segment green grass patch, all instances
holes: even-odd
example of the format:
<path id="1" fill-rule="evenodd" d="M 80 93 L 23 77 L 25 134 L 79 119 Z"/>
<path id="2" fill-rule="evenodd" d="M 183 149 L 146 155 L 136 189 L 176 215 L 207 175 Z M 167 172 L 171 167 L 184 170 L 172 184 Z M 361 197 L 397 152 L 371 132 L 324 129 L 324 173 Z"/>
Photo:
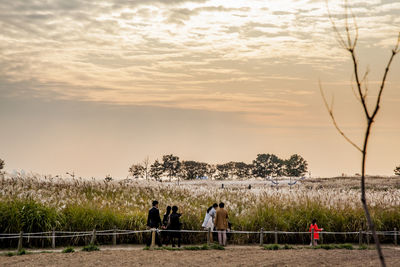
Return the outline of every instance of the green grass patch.
<path id="1" fill-rule="evenodd" d="M 344 244 L 340 244 L 336 246 L 338 249 L 343 249 L 352 250 L 354 249 L 352 244 L 346 243 Z"/>
<path id="2" fill-rule="evenodd" d="M 71 253 L 75 252 L 75 249 L 72 247 L 69 247 L 65 248 L 63 251 L 62 249 L 62 253 Z"/>
<path id="3" fill-rule="evenodd" d="M 342 249 L 353 250 L 354 248 L 352 244 L 344 243 L 346 244 L 326 244 L 318 245 L 310 248 L 315 249 L 323 249 L 327 250 L 336 249 Z"/>
<path id="4" fill-rule="evenodd" d="M 294 249 L 294 247 L 290 245 L 286 244 L 282 245 L 274 244 L 271 244 L 263 246 L 263 249 L 266 250 L 285 250 Z"/>
<path id="5" fill-rule="evenodd" d="M 27 253 L 25 249 L 22 249 L 18 251 L 17 254 L 18 255 L 23 255 L 27 254 Z"/>
<path id="6" fill-rule="evenodd" d="M 144 250 L 164 250 L 173 251 L 182 250 L 182 248 L 178 247 L 170 247 L 167 246 L 163 247 L 155 247 L 151 248 L 149 247 L 145 247 Z"/>
<path id="7" fill-rule="evenodd" d="M 12 252 L 8 252 L 3 255 L 10 257 L 17 255 L 15 254 L 17 253 Z"/>
<path id="8" fill-rule="evenodd" d="M 213 244 L 209 246 L 205 244 L 204 245 L 198 246 L 193 246 L 175 247 L 171 247 L 167 246 L 161 247 L 157 247 L 151 248 L 147 246 L 142 249 L 145 250 L 166 250 L 170 251 L 187 250 L 212 250 L 210 249 L 217 250 L 224 250 L 226 249 L 222 246 L 218 244 Z"/>
<path id="9" fill-rule="evenodd" d="M 90 252 L 93 251 L 98 251 L 100 250 L 98 246 L 91 244 L 89 245 L 88 245 L 82 248 L 82 251 Z"/>
<path id="10" fill-rule="evenodd" d="M 186 246 L 185 245 L 184 250 L 208 250 L 211 248 L 207 245 L 203 245 L 201 246 Z"/>
<path id="11" fill-rule="evenodd" d="M 279 250 L 280 248 L 281 247 L 277 244 L 268 244 L 270 245 L 266 245 L 262 248 L 265 250 Z"/>
<path id="12" fill-rule="evenodd" d="M 286 244 L 285 243 L 281 249 L 287 250 L 290 249 L 294 249 L 294 247 L 290 245 Z"/>
<path id="13" fill-rule="evenodd" d="M 217 244 L 212 244 L 211 246 L 210 244 L 210 249 L 217 250 L 225 250 L 225 247 L 221 245 Z"/>
<path id="14" fill-rule="evenodd" d="M 363 244 L 359 246 L 358 249 L 361 250 L 367 250 L 369 247 L 367 245 Z"/>

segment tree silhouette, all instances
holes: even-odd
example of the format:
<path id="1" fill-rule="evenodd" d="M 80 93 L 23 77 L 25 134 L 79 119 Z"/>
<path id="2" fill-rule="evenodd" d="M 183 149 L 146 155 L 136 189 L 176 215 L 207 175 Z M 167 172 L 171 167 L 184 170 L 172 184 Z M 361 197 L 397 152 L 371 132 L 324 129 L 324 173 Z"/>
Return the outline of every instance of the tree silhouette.
<path id="1" fill-rule="evenodd" d="M 150 176 L 154 178 L 157 182 L 160 179 L 164 172 L 163 166 L 158 160 L 154 160 L 156 161 L 150 166 L 150 173 L 149 171 Z"/>
<path id="2" fill-rule="evenodd" d="M 164 172 L 166 172 L 169 178 L 169 181 L 171 181 L 172 177 L 176 177 L 180 171 L 181 163 L 178 156 L 175 156 L 172 154 L 168 155 L 164 155 L 163 158 L 163 164 Z M 178 182 L 179 184 L 179 179 Z"/>
<path id="3" fill-rule="evenodd" d="M 380 108 L 382 94 L 385 86 L 386 79 L 390 69 L 391 64 L 394 58 L 399 51 L 400 33 L 399 33 L 396 45 L 393 49 L 390 57 L 385 69 L 383 77 L 381 81 L 377 96 L 371 109 L 367 106 L 368 86 L 366 80 L 368 74 L 367 70 L 362 77 L 360 74 L 358 60 L 356 53 L 356 47 L 358 39 L 358 28 L 355 17 L 352 13 L 352 16 L 354 25 L 351 28 L 348 22 L 348 18 L 349 14 L 347 1 L 345 1 L 345 6 L 346 10 L 345 15 L 345 36 L 339 31 L 328 7 L 328 12 L 337 41 L 342 48 L 349 52 L 353 65 L 353 70 L 355 79 L 356 91 L 356 96 L 360 104 L 366 119 L 365 129 L 362 146 L 358 145 L 349 138 L 340 128 L 336 121 L 333 111 L 333 104 L 329 105 L 323 91 L 320 83 L 320 89 L 323 100 L 334 125 L 338 132 L 353 146 L 362 154 L 361 169 L 361 201 L 368 224 L 369 228 L 372 232 L 375 242 L 378 255 L 382 266 L 386 266 L 384 257 L 376 231 L 374 223 L 369 212 L 365 191 L 365 172 L 367 151 L 368 143 L 373 123 Z M 351 31 L 354 31 L 354 36 L 351 35 Z"/>
<path id="4" fill-rule="evenodd" d="M 303 175 L 307 172 L 307 168 L 308 164 L 306 160 L 299 155 L 297 154 L 293 154 L 289 159 L 284 161 L 284 174 L 288 176 L 299 177 Z"/>
<path id="5" fill-rule="evenodd" d="M 278 176 L 282 175 L 282 170 L 283 160 L 282 160 L 275 155 L 273 154 L 258 154 L 256 159 L 253 162 L 253 167 L 252 171 L 254 176 L 256 177 L 265 178 L 268 176 Z"/>
<path id="6" fill-rule="evenodd" d="M 133 178 L 140 178 L 144 176 L 145 172 L 145 171 L 144 167 L 140 164 L 133 164 L 129 169 L 129 173 L 131 174 Z"/>
<path id="7" fill-rule="evenodd" d="M 400 176 L 400 166 L 397 166 L 394 170 L 394 174 Z"/>

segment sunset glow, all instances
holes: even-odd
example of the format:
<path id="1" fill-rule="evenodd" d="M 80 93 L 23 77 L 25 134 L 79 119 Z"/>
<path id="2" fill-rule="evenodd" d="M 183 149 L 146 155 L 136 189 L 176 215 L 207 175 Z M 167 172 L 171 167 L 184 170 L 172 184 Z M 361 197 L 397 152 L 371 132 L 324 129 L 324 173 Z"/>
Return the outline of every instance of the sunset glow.
<path id="1" fill-rule="evenodd" d="M 17 0 L 0 2 L 0 121 L 0 158 L 5 159 L 7 171 L 24 169 L 42 173 L 58 174 L 73 170 L 85 177 L 110 175 L 124 178 L 131 163 L 142 161 L 147 155 L 153 160 L 167 153 L 175 153 L 182 158 L 216 163 L 234 160 L 251 162 L 258 153 L 273 153 L 285 157 L 298 152 L 308 161 L 312 175 L 327 176 L 359 173 L 360 155 L 334 130 L 321 98 L 318 85 L 320 79 L 329 99 L 334 96 L 334 107 L 339 123 L 357 143 L 361 141 L 363 117 L 351 88 L 352 68 L 349 55 L 338 45 L 328 16 L 326 3 L 322 0 L 243 1 L 191 0 L 142 0 L 82 1 L 72 0 L 28 1 Z M 400 29 L 400 2 L 391 0 L 356 1 L 351 1 L 351 10 L 356 16 L 360 39 L 357 52 L 360 58 L 360 69 L 364 72 L 369 65 L 369 96 L 374 98 L 387 61 Z M 400 164 L 398 153 L 400 149 L 400 61 L 397 57 L 391 68 L 383 98 L 382 113 L 378 116 L 372 138 L 368 173 L 391 175 L 396 164 Z M 343 1 L 329 1 L 329 9 L 341 30 L 344 22 Z"/>

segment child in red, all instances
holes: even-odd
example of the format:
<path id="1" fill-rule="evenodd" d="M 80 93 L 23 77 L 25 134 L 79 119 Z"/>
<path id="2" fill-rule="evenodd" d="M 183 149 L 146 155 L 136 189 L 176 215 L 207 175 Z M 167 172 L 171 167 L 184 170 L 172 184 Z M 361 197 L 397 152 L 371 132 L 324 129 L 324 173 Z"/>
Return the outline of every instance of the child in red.
<path id="1" fill-rule="evenodd" d="M 319 240 L 319 232 L 323 230 L 323 228 L 319 229 L 316 223 L 316 219 L 313 219 L 312 222 L 311 226 L 310 224 L 309 232 L 312 232 L 312 229 L 314 229 L 314 236 L 310 238 L 314 238 L 314 245 L 317 245 L 317 241 Z M 312 240 L 310 244 L 311 246 L 312 244 Z"/>

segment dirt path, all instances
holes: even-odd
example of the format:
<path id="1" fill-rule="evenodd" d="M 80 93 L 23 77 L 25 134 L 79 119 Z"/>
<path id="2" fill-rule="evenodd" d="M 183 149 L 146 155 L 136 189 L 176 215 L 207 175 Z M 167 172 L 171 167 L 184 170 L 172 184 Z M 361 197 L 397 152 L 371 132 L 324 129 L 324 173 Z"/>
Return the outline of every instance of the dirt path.
<path id="1" fill-rule="evenodd" d="M 5 256 L 0 256 L 0 266 L 55 266 L 59 267 L 66 266 L 105 266 L 109 267 L 114 266 L 201 266 L 209 265 L 220 266 L 379 266 L 375 250 L 320 250 L 303 249 L 271 251 L 263 250 L 258 247 L 229 247 L 224 251 L 216 250 L 194 251 L 168 251 L 164 250 L 148 251 L 140 249 L 105 250 L 93 252 L 57 253 L 38 253 L 26 255 L 9 257 Z M 384 251 L 388 266 L 400 266 L 400 249 L 386 248 Z"/>

